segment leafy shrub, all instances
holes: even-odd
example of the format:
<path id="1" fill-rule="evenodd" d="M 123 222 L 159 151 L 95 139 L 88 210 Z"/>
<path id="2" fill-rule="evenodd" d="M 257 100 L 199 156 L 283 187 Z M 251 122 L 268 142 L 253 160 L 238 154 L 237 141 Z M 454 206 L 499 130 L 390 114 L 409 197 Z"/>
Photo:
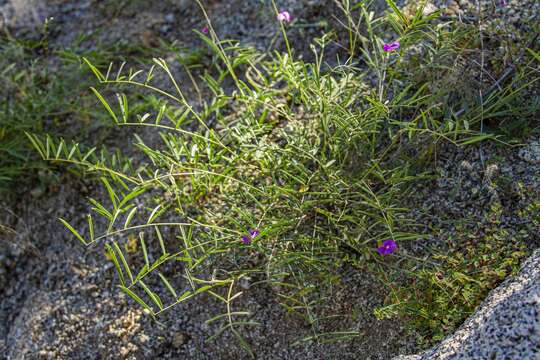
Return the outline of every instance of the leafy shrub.
<path id="1" fill-rule="evenodd" d="M 102 86 L 125 90 L 129 85 L 157 95 L 150 113 L 134 113 L 125 93 L 117 94 L 118 106 L 114 106 L 103 90 L 92 89 L 117 126 L 151 128 L 159 132 L 162 144 L 148 143 L 136 134 L 135 146 L 146 157 L 133 159 L 132 166 L 116 167 L 116 163 L 73 145 L 28 135 L 44 159 L 75 165 L 100 175 L 108 200 L 90 199 L 92 210 L 84 233 L 61 220 L 83 244 L 105 243 L 108 258 L 115 264 L 122 290 L 155 317 L 177 303 L 205 293 L 224 303 L 227 312 L 208 321 L 224 323 L 217 335 L 229 329 L 248 350 L 238 328 L 256 323 L 249 319 L 249 313 L 235 310 L 233 301 L 242 293 L 237 284 L 249 276 L 255 283 L 271 283 L 286 309 L 297 313 L 316 329 L 322 296 L 339 277 L 340 265 L 352 259 L 358 264 L 381 259 L 375 248 L 388 238 L 400 243 L 418 238 L 401 203 L 411 183 L 424 177 L 418 159 L 428 160 L 439 140 L 461 146 L 496 137 L 491 133 L 478 132 L 484 120 L 512 115 L 511 103 L 520 91 L 512 86 L 497 88 L 487 98 L 460 96 L 461 89 L 447 86 L 448 78 L 439 72 L 448 67 L 448 59 L 469 51 L 472 30 L 457 23 L 433 24 L 437 15 L 423 16 L 421 9 L 409 20 L 395 7 L 391 16 L 374 19 L 365 7 L 358 6 L 365 30 L 349 28 L 350 36 L 362 39 L 361 62 L 369 71 L 359 71 L 356 58 L 334 66 L 325 63 L 325 49 L 332 35 L 323 36 L 312 46 L 314 63 L 296 59 L 286 40 L 287 52 L 270 56 L 230 41 L 221 41 L 210 25 L 209 35 L 199 34 L 212 51 L 213 65 L 201 74 L 207 101 L 190 102 L 164 59 L 154 59 L 154 65 L 147 71 L 110 67 L 106 72 L 86 60 Z M 465 283 L 469 291 L 459 298 L 475 302 L 493 282 L 474 287 L 475 281 L 461 268 L 470 262 L 470 254 L 461 259 L 441 258 L 448 292 Z M 379 34 L 394 29 L 402 45 L 399 51 L 385 52 Z M 164 89 L 156 81 L 157 74 L 167 76 L 173 90 Z M 449 307 L 441 303 L 436 315 Z M 430 70 L 418 77 L 422 68 Z M 430 280 L 430 272 L 420 276 Z M 280 25 L 286 39 L 285 24 Z"/>

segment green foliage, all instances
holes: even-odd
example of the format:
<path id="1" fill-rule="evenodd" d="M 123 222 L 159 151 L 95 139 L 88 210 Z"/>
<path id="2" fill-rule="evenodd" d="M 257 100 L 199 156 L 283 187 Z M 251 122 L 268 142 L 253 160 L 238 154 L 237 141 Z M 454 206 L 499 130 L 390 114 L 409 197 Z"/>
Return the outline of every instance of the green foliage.
<path id="1" fill-rule="evenodd" d="M 494 202 L 479 223 L 466 219 L 454 219 L 455 228 L 451 234 L 440 232 L 434 236 L 441 240 L 438 244 L 430 247 L 430 252 L 422 259 L 411 258 L 401 263 L 399 272 L 389 269 L 381 271 L 381 280 L 389 286 L 390 290 L 385 306 L 379 308 L 374 312 L 378 318 L 404 317 L 408 319 L 409 329 L 420 335 L 419 340 L 423 346 L 431 345 L 456 329 L 476 308 L 492 290 L 508 276 L 516 273 L 520 268 L 520 261 L 530 253 L 526 245 L 537 236 L 540 217 L 540 198 L 530 195 L 534 189 L 526 189 L 522 183 L 513 184 L 514 190 L 509 190 L 505 177 L 499 177 L 492 186 L 499 188 L 501 196 L 512 196 L 520 198 L 520 205 L 511 210 L 504 210 L 500 202 Z M 502 217 L 511 217 L 516 224 L 510 230 L 503 226 Z"/>
<path id="2" fill-rule="evenodd" d="M 89 246 L 105 243 L 107 256 L 117 269 L 121 289 L 155 317 L 168 308 L 203 293 L 223 303 L 226 312 L 209 320 L 209 324 L 221 324 L 215 336 L 230 330 L 249 352 L 249 346 L 241 336 L 240 327 L 255 325 L 248 312 L 234 310 L 242 291 L 237 286 L 246 276 L 273 285 L 285 309 L 302 317 L 314 330 L 314 339 L 350 338 L 354 332 L 320 333 L 320 309 L 325 307 L 324 295 L 339 279 L 340 265 L 350 260 L 359 265 L 380 260 L 375 247 L 388 237 L 400 242 L 418 239 L 402 201 L 413 183 L 425 177 L 421 160 L 428 160 L 441 140 L 460 146 L 498 137 L 482 130 L 483 121 L 512 114 L 511 102 L 522 89 L 500 86 L 487 98 L 460 96 L 461 89 L 448 86 L 449 60 L 471 50 L 471 30 L 453 22 L 433 25 L 436 15 L 425 17 L 420 12 L 411 20 L 394 8 L 394 15 L 375 19 L 365 7 L 359 6 L 363 30 L 349 28 L 350 38 L 363 39 L 361 48 L 352 47 L 368 70 L 360 71 L 358 59 L 351 57 L 345 64 L 327 65 L 324 58 L 331 35 L 322 36 L 312 47 L 314 62 L 297 59 L 286 40 L 287 53 L 264 54 L 229 40 L 221 41 L 211 26 L 208 36 L 199 34 L 212 53 L 212 66 L 195 68 L 201 80 L 198 100 L 188 99 L 166 60 L 157 57 L 146 71 L 129 69 L 123 64 L 106 69 L 85 58 L 85 62 L 100 82 L 92 91 L 117 127 L 151 128 L 160 133 L 160 144 L 136 134 L 134 145 L 144 157 L 121 162 L 122 155 L 110 159 L 92 149 L 83 151 L 79 145 L 27 134 L 43 159 L 69 164 L 99 175 L 107 199 L 91 199 L 87 234 L 61 222 L 80 240 Z M 489 242 L 499 243 L 504 234 L 493 233 L 476 252 L 471 249 L 459 256 L 460 242 L 449 255 L 437 258 L 442 267 L 442 281 L 427 270 L 419 273 L 423 293 L 432 295 L 426 306 L 435 306 L 435 315 L 427 322 L 445 331 L 454 325 L 519 258 Z M 399 34 L 403 49 L 394 53 L 383 53 L 381 34 L 392 29 Z M 121 91 L 113 99 L 108 90 L 131 88 L 155 95 L 143 106 Z M 260 234 L 246 243 L 242 239 L 249 229 L 260 229 Z M 410 301 L 407 293 L 398 293 L 394 308 Z M 500 263 L 491 255 L 494 248 L 508 262 Z M 471 262 L 481 270 L 479 274 L 468 272 Z M 446 296 L 434 292 L 435 286 L 442 287 Z M 452 301 L 469 306 L 459 310 Z M 168 80 L 168 88 L 156 79 Z"/>
<path id="3" fill-rule="evenodd" d="M 406 316 L 410 327 L 420 335 L 424 346 L 439 340 L 457 328 L 476 308 L 491 290 L 509 275 L 519 271 L 520 262 L 527 253 L 521 243 L 522 239 L 512 239 L 510 234 L 504 229 L 489 228 L 483 236 L 463 232 L 455 238 L 448 237 L 446 249 L 434 250 L 432 257 L 436 266 L 427 267 L 414 271 L 409 285 L 395 287 L 387 299 L 388 304 L 375 312 L 380 319 L 397 316 Z"/>
<path id="4" fill-rule="evenodd" d="M 84 50 L 84 43 L 93 40 L 94 34 L 78 35 L 69 47 L 60 49 L 51 47 L 48 41 L 48 27 L 45 23 L 44 33 L 39 40 L 25 40 L 21 38 L 15 38 L 8 33 L 0 35 L 0 69 L 0 80 L 2 84 L 0 91 L 1 106 L 0 117 L 0 192 L 6 193 L 16 178 L 19 184 L 35 178 L 36 170 L 41 170 L 39 181 L 45 183 L 50 172 L 45 163 L 37 159 L 24 132 L 42 135 L 47 134 L 51 139 L 61 137 L 81 142 L 90 137 L 101 140 L 106 139 L 109 127 L 105 118 L 111 114 L 100 108 L 89 106 L 94 96 L 88 89 L 92 83 L 91 72 L 82 61 L 81 56 L 85 56 L 94 63 L 100 65 L 107 64 L 112 58 L 124 62 L 127 55 L 131 61 L 143 63 L 138 59 L 150 56 L 149 48 L 140 44 L 116 44 L 109 46 L 98 44 L 96 50 Z M 161 47 L 152 49 L 154 54 L 174 45 L 162 43 Z M 145 98 L 140 108 L 145 109 L 145 102 L 152 102 L 153 98 Z"/>
<path id="5" fill-rule="evenodd" d="M 7 35 L 0 37 L 0 51 L 3 55 L 0 59 L 0 80 L 2 84 L 0 91 L 1 104 L 0 119 L 0 191 L 7 190 L 14 179 L 24 183 L 24 179 L 32 178 L 34 173 L 30 171 L 46 167 L 42 162 L 38 162 L 24 133 L 28 131 L 39 134 L 48 133 L 54 136 L 75 137 L 82 138 L 84 133 L 91 131 L 90 116 L 84 104 L 88 97 L 84 95 L 86 82 L 81 81 L 79 64 L 71 62 L 54 63 L 58 59 L 49 53 L 50 50 L 43 41 L 26 41 L 18 40 Z"/>

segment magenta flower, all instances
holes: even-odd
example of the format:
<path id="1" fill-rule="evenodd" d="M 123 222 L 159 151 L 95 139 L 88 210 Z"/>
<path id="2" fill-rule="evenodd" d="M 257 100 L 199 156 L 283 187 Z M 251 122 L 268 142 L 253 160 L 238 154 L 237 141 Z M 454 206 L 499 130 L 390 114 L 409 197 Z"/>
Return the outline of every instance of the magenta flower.
<path id="1" fill-rule="evenodd" d="M 277 16 L 277 20 L 280 22 L 290 23 L 292 21 L 292 17 L 288 11 L 280 11 Z"/>
<path id="2" fill-rule="evenodd" d="M 394 240 L 390 239 L 386 240 L 383 243 L 377 250 L 380 253 L 378 254 L 385 255 L 392 254 L 397 248 L 397 244 Z"/>
<path id="3" fill-rule="evenodd" d="M 209 32 L 209 28 L 206 26 L 204 26 L 201 31 L 203 34 L 208 34 Z"/>
<path id="4" fill-rule="evenodd" d="M 254 229 L 251 229 L 248 231 L 249 235 L 242 236 L 242 239 L 243 243 L 247 245 L 251 243 L 251 241 L 255 239 L 260 233 L 258 230 Z"/>
<path id="5" fill-rule="evenodd" d="M 400 43 L 398 42 L 394 42 L 390 43 L 385 43 L 383 46 L 383 50 L 386 52 L 391 52 L 399 49 L 400 47 Z"/>

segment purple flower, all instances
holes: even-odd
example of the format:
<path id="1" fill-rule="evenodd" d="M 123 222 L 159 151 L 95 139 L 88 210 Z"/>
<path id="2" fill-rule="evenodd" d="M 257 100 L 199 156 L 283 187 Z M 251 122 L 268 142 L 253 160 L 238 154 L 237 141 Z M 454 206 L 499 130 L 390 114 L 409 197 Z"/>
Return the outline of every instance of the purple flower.
<path id="1" fill-rule="evenodd" d="M 502 0 L 500 3 L 500 4 L 502 7 L 506 7 L 508 4 L 509 3 L 505 0 Z"/>
<path id="2" fill-rule="evenodd" d="M 391 52 L 399 49 L 400 47 L 400 43 L 396 41 L 396 42 L 389 43 L 385 43 L 383 46 L 383 50 L 386 52 Z"/>
<path id="3" fill-rule="evenodd" d="M 288 11 L 283 11 L 283 10 L 279 12 L 277 16 L 277 20 L 280 22 L 290 23 L 292 21 L 292 17 Z"/>
<path id="4" fill-rule="evenodd" d="M 389 240 L 385 240 L 383 243 L 377 250 L 381 255 L 387 255 L 392 253 L 397 249 L 397 245 L 395 241 L 391 239 L 387 239 Z"/>
<path id="5" fill-rule="evenodd" d="M 242 239 L 243 243 L 247 245 L 251 243 L 251 241 L 255 239 L 260 233 L 258 230 L 254 229 L 250 229 L 248 232 L 249 235 L 246 235 L 242 237 Z"/>
<path id="6" fill-rule="evenodd" d="M 208 26 L 204 26 L 201 31 L 203 34 L 207 34 L 209 33 L 209 29 Z"/>

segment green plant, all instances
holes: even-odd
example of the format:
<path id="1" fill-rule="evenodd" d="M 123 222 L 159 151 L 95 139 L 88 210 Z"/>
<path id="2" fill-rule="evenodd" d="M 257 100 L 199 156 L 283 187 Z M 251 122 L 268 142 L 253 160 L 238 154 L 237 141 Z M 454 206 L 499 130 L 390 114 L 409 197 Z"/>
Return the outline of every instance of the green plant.
<path id="1" fill-rule="evenodd" d="M 428 160 L 435 147 L 441 140 L 460 146 L 496 138 L 492 133 L 480 132 L 482 120 L 500 115 L 500 109 L 510 106 L 507 95 L 483 99 L 458 96 L 459 89 L 444 87 L 448 59 L 469 49 L 470 43 L 460 41 L 472 30 L 457 23 L 434 24 L 437 15 L 425 17 L 419 10 L 411 21 L 390 1 L 395 13 L 375 20 L 365 7 L 359 7 L 364 29 L 349 28 L 350 38 L 364 39 L 360 52 L 367 71 L 359 69 L 355 59 L 333 66 L 325 64 L 325 52 L 332 35 L 323 36 L 312 46 L 314 63 L 297 59 L 286 40 L 287 53 L 263 54 L 229 40 L 220 40 L 209 22 L 209 36 L 199 34 L 213 54 L 212 67 L 199 74 L 204 86 L 199 102 L 187 99 L 182 84 L 178 83 L 166 61 L 158 57 L 147 71 L 110 66 L 106 71 L 85 59 L 102 86 L 124 90 L 129 86 L 156 94 L 150 112 L 136 113 L 126 94 L 118 93 L 116 107 L 102 89 L 91 89 L 118 127 L 153 128 L 160 133 L 162 144 L 146 143 L 141 136 L 135 135 L 135 146 L 146 157 L 133 160 L 133 165 L 121 167 L 89 150 L 31 134 L 27 135 L 44 159 L 82 168 L 99 175 L 109 199 L 91 199 L 92 213 L 87 215 L 87 231 L 83 233 L 62 219 L 65 226 L 85 245 L 105 244 L 107 255 L 117 270 L 121 289 L 155 317 L 175 304 L 204 293 L 224 303 L 225 312 L 209 320 L 209 324 L 220 323 L 216 336 L 229 329 L 248 352 L 250 348 L 241 335 L 240 327 L 256 325 L 248 312 L 236 310 L 235 301 L 243 292 L 236 284 L 249 275 L 257 283 L 273 284 L 284 308 L 301 316 L 321 338 L 354 336 L 352 332 L 321 334 L 320 308 L 324 308 L 324 295 L 339 278 L 339 266 L 352 258 L 357 265 L 380 259 L 375 247 L 388 237 L 400 243 L 418 238 L 402 204 L 410 184 L 425 177 L 420 159 Z M 380 34 L 394 28 L 402 44 L 401 53 L 383 53 Z M 157 72 L 169 79 L 171 91 L 154 85 Z M 429 67 L 428 78 L 416 76 L 414 68 Z M 449 270 L 470 260 L 447 259 Z M 502 87 L 493 94 L 511 93 L 514 98 L 519 90 Z M 416 48 L 421 55 L 408 60 L 407 51 Z M 487 286 L 470 289 L 476 299 Z M 139 244 L 128 249 L 122 245 L 136 238 Z M 456 108 L 469 107 L 462 115 L 456 115 Z M 285 26 L 281 24 L 283 34 L 287 40 Z"/>
<path id="2" fill-rule="evenodd" d="M 94 34 L 79 35 L 70 46 L 60 49 L 51 47 L 48 42 L 48 31 L 46 23 L 43 36 L 36 40 L 26 40 L 14 37 L 7 32 L 0 36 L 0 50 L 2 54 L 0 61 L 0 80 L 2 84 L 0 91 L 1 104 L 0 119 L 0 192 L 5 193 L 12 189 L 11 185 L 14 180 L 21 181 L 39 178 L 40 186 L 56 175 L 46 167 L 46 163 L 39 161 L 25 135 L 26 131 L 42 135 L 46 133 L 53 138 L 61 137 L 83 142 L 90 137 L 101 143 L 108 137 L 111 128 L 106 120 L 107 113 L 103 109 L 90 107 L 90 102 L 94 95 L 87 89 L 91 84 L 91 72 L 82 67 L 81 55 L 100 65 L 106 64 L 112 59 L 119 61 L 126 61 L 126 55 L 131 62 L 141 63 L 150 55 L 149 48 L 139 44 L 115 44 L 108 46 L 99 43 L 94 50 L 85 50 L 84 43 L 93 39 Z M 143 95 L 139 96 L 142 100 L 136 110 L 143 111 L 155 101 L 155 97 Z M 160 48 L 151 50 L 155 53 L 172 45 L 163 43 Z M 41 176 L 33 176 L 41 170 Z"/>
<path id="3" fill-rule="evenodd" d="M 33 178 L 34 170 L 43 169 L 45 165 L 36 158 L 25 135 L 25 131 L 31 131 L 38 134 L 49 133 L 70 138 L 83 138 L 83 134 L 91 131 L 89 119 L 90 115 L 84 104 L 88 97 L 84 95 L 84 88 L 89 85 L 80 79 L 79 64 L 69 62 L 53 65 L 53 56 L 43 40 L 37 41 L 22 41 L 7 34 L 0 37 L 0 49 L 2 53 L 0 79 L 2 83 L 0 94 L 2 101 L 0 116 L 0 191 L 5 192 L 15 179 L 25 182 L 24 178 Z M 99 115 L 99 110 L 91 115 Z"/>
<path id="4" fill-rule="evenodd" d="M 504 207 L 500 200 L 492 202 L 479 219 L 461 218 L 454 216 L 446 220 L 454 226 L 452 230 L 438 231 L 433 234 L 439 241 L 431 245 L 422 258 L 411 257 L 400 260 L 399 269 L 394 268 L 389 264 L 380 264 L 376 271 L 380 276 L 381 281 L 390 289 L 384 305 L 375 311 L 376 316 L 382 319 L 386 318 L 405 317 L 410 330 L 417 334 L 419 342 L 423 347 L 431 345 L 456 329 L 468 316 L 472 314 L 488 293 L 509 276 L 520 270 L 520 263 L 530 253 L 531 243 L 538 235 L 540 201 L 536 188 L 527 187 L 522 183 L 500 176 L 490 186 L 497 188 L 501 197 L 513 196 L 520 201 L 512 207 Z M 505 219 L 513 218 L 511 227 Z"/>
<path id="5" fill-rule="evenodd" d="M 518 233 L 514 239 L 505 229 L 487 228 L 483 237 L 466 231 L 456 237 L 449 236 L 443 249 L 434 249 L 431 257 L 433 265 L 429 263 L 409 274 L 410 282 L 405 285 L 393 286 L 385 306 L 376 310 L 375 314 L 380 318 L 389 318 L 397 316 L 406 316 L 410 328 L 421 335 L 420 341 L 425 346 L 439 340 L 457 328 L 476 308 L 491 290 L 509 275 L 516 273 L 519 269 L 520 262 L 527 253 Z M 417 263 L 406 265 L 402 265 L 404 269 L 417 267 Z"/>

